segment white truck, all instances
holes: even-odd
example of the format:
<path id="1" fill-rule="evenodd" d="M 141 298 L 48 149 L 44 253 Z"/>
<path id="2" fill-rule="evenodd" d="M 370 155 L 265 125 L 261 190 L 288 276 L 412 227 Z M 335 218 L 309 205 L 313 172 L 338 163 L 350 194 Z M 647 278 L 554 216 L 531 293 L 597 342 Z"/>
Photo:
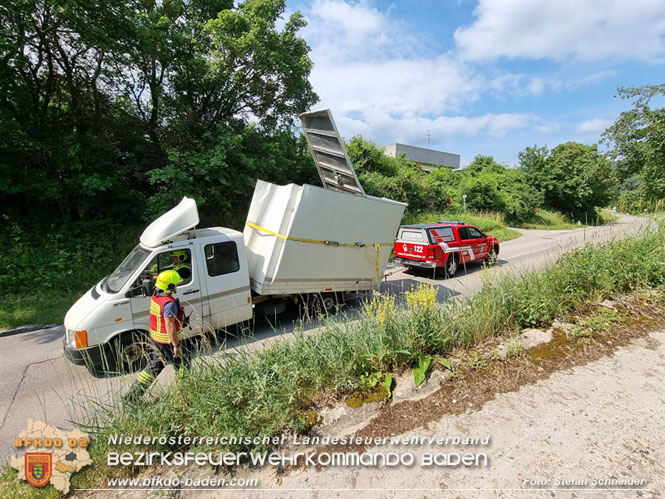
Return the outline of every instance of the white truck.
<path id="1" fill-rule="evenodd" d="M 129 371 L 137 369 L 144 360 L 144 349 L 149 329 L 149 311 L 154 274 L 174 266 L 173 251 L 187 262 L 189 276 L 178 286 L 176 294 L 190 319 L 190 327 L 185 329 L 185 337 L 216 330 L 251 319 L 256 307 L 273 307 L 276 312 L 283 310 L 290 299 L 324 311 L 332 307 L 345 292 L 376 289 L 383 276 L 395 236 L 406 204 L 365 194 L 353 169 L 329 110 L 301 114 L 302 126 L 324 187 L 290 185 L 278 186 L 258 179 L 243 233 L 223 227 L 197 229 L 199 218 L 195 201 L 185 197 L 180 204 L 151 223 L 142 234 L 139 243 L 111 275 L 104 278 L 81 297 L 65 315 L 64 355 L 74 364 L 85 364 L 94 369 Z"/>

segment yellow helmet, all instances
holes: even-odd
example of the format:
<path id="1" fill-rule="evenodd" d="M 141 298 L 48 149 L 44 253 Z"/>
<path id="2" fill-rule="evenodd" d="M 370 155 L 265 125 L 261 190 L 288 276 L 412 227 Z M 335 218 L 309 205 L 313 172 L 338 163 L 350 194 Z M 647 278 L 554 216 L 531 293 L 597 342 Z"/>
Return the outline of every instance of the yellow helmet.
<path id="1" fill-rule="evenodd" d="M 186 250 L 174 250 L 176 251 L 171 251 L 170 254 L 173 257 L 177 257 L 179 262 L 181 263 L 188 259 L 188 251 Z"/>
<path id="2" fill-rule="evenodd" d="M 171 293 L 175 292 L 177 285 L 182 281 L 177 271 L 171 270 L 167 270 L 160 273 L 157 278 L 155 285 L 155 287 L 161 290 L 166 293 Z"/>

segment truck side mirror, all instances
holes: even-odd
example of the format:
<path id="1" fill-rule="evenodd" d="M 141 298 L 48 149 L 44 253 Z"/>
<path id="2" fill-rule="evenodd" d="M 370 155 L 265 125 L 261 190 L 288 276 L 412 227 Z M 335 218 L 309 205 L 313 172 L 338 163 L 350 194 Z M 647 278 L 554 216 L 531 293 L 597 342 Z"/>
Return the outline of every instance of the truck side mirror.
<path id="1" fill-rule="evenodd" d="M 144 297 L 151 296 L 152 296 L 154 289 L 154 280 L 150 278 L 142 280 L 142 284 L 141 288 Z"/>
<path id="2" fill-rule="evenodd" d="M 152 296 L 154 288 L 154 283 L 152 279 L 142 279 L 141 283 L 130 289 L 125 293 L 125 297 L 130 298 L 134 297 L 139 295 L 144 297 L 148 296 Z"/>

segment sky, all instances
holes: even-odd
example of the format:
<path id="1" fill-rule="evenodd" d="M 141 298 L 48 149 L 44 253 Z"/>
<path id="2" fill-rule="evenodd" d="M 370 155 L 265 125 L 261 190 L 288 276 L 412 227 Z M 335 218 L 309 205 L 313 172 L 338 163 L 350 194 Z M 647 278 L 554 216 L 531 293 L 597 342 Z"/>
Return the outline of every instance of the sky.
<path id="1" fill-rule="evenodd" d="M 616 88 L 665 82 L 665 0 L 407 0 L 399 2 L 376 0 L 287 0 L 287 15 L 300 10 L 309 24 L 300 33 L 310 46 L 314 68 L 309 79 L 321 100 L 312 109 L 330 108 L 341 134 L 347 140 L 358 134 L 380 146 L 396 142 L 423 147 L 434 149 L 460 154 L 462 167 L 469 164 L 477 154 L 490 155 L 503 165 L 518 166 L 518 153 L 531 145 L 554 147 L 563 142 L 599 143 L 601 133 L 632 103 L 616 96 Z"/>

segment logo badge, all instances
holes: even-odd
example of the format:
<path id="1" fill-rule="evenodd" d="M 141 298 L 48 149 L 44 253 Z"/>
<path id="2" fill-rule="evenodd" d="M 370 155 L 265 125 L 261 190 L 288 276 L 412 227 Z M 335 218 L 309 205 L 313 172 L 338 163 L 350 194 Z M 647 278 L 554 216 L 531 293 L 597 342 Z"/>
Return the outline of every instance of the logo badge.
<path id="1" fill-rule="evenodd" d="M 50 480 L 52 473 L 52 453 L 25 453 L 25 474 L 27 482 L 32 485 L 38 487 L 46 485 Z"/>

